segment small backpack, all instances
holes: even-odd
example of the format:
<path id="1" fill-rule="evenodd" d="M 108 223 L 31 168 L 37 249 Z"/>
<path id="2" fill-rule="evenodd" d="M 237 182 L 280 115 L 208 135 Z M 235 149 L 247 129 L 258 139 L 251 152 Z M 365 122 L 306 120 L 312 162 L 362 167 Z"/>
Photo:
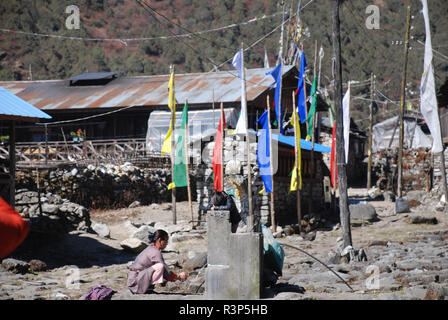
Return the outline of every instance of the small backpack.
<path id="1" fill-rule="evenodd" d="M 82 300 L 110 300 L 112 296 L 116 291 L 107 287 L 103 285 L 98 285 L 100 286 L 95 286 L 90 288 L 88 292 L 82 297 Z"/>

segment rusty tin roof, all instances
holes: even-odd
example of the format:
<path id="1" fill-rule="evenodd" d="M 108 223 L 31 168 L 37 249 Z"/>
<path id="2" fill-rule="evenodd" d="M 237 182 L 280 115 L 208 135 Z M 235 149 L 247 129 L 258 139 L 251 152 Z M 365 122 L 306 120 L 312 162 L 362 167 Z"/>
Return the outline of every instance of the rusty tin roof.
<path id="1" fill-rule="evenodd" d="M 168 87 L 169 75 L 156 75 L 152 76 L 123 77 L 115 79 L 104 85 L 70 86 L 68 80 L 20 81 L 0 81 L 0 85 L 29 103 L 43 110 L 54 110 L 100 108 L 110 108 L 132 106 L 162 106 L 168 104 Z M 241 81 L 236 71 L 221 71 L 217 72 L 182 74 L 175 74 L 175 96 L 179 104 L 183 104 L 187 98 L 189 104 L 207 104 L 213 101 L 226 103 L 241 101 Z M 258 68 L 246 70 L 246 83 L 247 101 L 252 101 L 274 84 L 274 80 L 272 76 L 265 74 L 271 69 Z M 295 66 L 283 66 L 283 75 L 292 70 Z"/>

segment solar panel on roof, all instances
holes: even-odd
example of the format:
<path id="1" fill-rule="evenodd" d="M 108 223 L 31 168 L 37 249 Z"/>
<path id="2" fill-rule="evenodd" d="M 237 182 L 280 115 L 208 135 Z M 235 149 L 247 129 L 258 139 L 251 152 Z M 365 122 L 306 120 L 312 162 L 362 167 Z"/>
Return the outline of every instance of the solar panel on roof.
<path id="1" fill-rule="evenodd" d="M 104 79 L 118 75 L 118 72 L 92 72 L 90 73 L 84 73 L 80 75 L 78 75 L 68 79 L 70 81 L 90 80 L 99 80 Z"/>

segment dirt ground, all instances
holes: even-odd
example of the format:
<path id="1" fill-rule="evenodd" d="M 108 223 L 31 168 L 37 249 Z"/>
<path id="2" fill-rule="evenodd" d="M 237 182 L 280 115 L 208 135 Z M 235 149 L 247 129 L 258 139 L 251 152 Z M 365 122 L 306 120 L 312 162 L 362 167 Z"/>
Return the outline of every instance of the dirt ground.
<path id="1" fill-rule="evenodd" d="M 46 263 L 49 270 L 22 275 L 0 270 L 0 299 L 78 299 L 92 286 L 102 284 L 121 292 L 127 291 L 126 279 L 129 266 L 136 256 L 123 250 L 119 243 L 130 236 L 125 224 L 129 221 L 137 225 L 142 223 L 161 222 L 171 226 L 173 219 L 170 202 L 140 207 L 106 211 L 96 210 L 90 212 L 91 220 L 106 224 L 110 230 L 110 238 L 104 238 L 94 234 L 78 232 L 72 232 L 57 239 L 48 239 L 44 242 L 37 236 L 27 238 L 23 245 L 14 252 L 11 257 L 27 261 L 38 259 Z M 353 248 L 365 248 L 368 256 L 373 257 L 378 247 L 371 247 L 373 241 L 381 241 L 405 246 L 421 239 L 423 234 L 435 234 L 448 231 L 448 214 L 443 212 L 435 212 L 433 208 L 417 207 L 408 214 L 394 215 L 395 203 L 383 201 L 369 201 L 375 208 L 380 221 L 351 226 Z M 373 299 L 382 293 L 390 293 L 390 289 L 373 292 L 365 289 L 363 285 L 367 276 L 352 277 L 351 283 L 356 292 L 347 291 L 344 284 L 340 281 L 332 290 L 303 282 L 294 287 L 302 287 L 306 293 L 276 291 L 267 298 L 282 299 Z M 342 235 L 341 229 L 336 226 L 334 228 L 318 230 L 315 239 L 309 241 L 302 239 L 296 234 L 289 236 L 278 238 L 279 242 L 297 246 L 324 261 L 328 259 L 328 253 L 335 248 Z M 323 269 L 317 269 L 319 264 L 292 248 L 285 247 L 285 272 L 278 282 L 286 287 L 311 264 L 314 268 L 307 271 L 312 275 Z M 198 252 L 205 252 L 207 247 L 207 233 L 198 231 L 202 237 L 170 243 L 172 252 L 164 254 L 165 260 L 179 260 L 194 256 Z M 168 294 L 136 296 L 123 295 L 123 299 L 204 299 L 204 295 L 187 292 L 183 295 L 160 289 Z M 177 202 L 176 207 L 177 223 L 187 225 L 190 218 L 188 202 Z M 437 217 L 438 224 L 408 224 L 405 218 L 416 214 L 429 217 Z M 355 189 L 349 188 L 349 198 L 359 200 L 367 199 L 366 189 Z M 183 287 L 186 291 L 192 283 L 203 278 L 204 274 L 202 269 L 190 273 L 189 279 Z M 384 245 L 377 256 L 387 255 L 389 249 Z M 441 249 L 447 248 L 447 239 L 441 239 Z M 180 270 L 180 263 L 173 263 L 176 272 Z M 446 264 L 441 270 L 448 274 Z M 338 282 L 336 278 L 330 278 L 330 282 Z M 419 289 L 425 289 L 424 285 L 420 284 Z M 192 212 L 197 213 L 195 204 Z M 436 246 L 428 242 L 429 247 Z M 371 257 L 369 263 L 375 263 Z"/>

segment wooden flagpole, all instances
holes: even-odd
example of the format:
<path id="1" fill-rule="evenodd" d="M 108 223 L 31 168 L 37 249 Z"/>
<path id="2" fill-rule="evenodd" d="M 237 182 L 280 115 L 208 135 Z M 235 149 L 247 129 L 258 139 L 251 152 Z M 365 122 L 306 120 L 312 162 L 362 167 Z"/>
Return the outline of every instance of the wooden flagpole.
<path id="1" fill-rule="evenodd" d="M 184 140 L 185 152 L 186 175 L 187 179 L 187 188 L 189 205 L 189 209 L 192 226 L 192 229 L 195 229 L 194 225 L 193 216 L 192 200 L 191 191 L 190 179 L 189 172 L 189 141 L 189 136 L 188 115 L 188 109 L 187 112 L 187 122 L 185 128 Z M 188 104 L 187 99 L 185 102 L 186 106 Z"/>
<path id="2" fill-rule="evenodd" d="M 245 100 L 246 109 L 244 115 L 245 119 L 245 123 L 246 133 L 245 131 L 246 139 L 247 165 L 248 183 L 247 189 L 248 193 L 248 203 L 249 209 L 248 207 L 249 212 L 248 227 L 251 233 L 254 231 L 254 219 L 252 203 L 252 180 L 251 173 L 250 150 L 250 141 L 248 129 L 249 129 L 248 124 L 248 108 L 246 98 L 245 74 L 244 61 L 244 47 L 242 43 L 242 56 L 241 61 L 242 61 L 241 65 L 243 78 L 244 93 L 241 99 Z"/>
<path id="3" fill-rule="evenodd" d="M 270 112 L 269 95 L 267 95 L 267 108 L 268 114 L 267 112 L 268 120 L 269 139 L 270 161 L 271 185 L 272 191 L 271 189 L 270 196 L 270 205 L 271 219 L 271 223 L 273 230 L 271 231 L 276 232 L 277 226 L 275 216 L 275 208 L 274 201 L 275 197 L 274 188 L 274 182 L 273 161 L 273 157 L 272 140 L 272 136 L 270 120 Z"/>
<path id="4" fill-rule="evenodd" d="M 176 145 L 175 140 L 175 120 L 174 118 L 175 106 L 173 103 L 171 110 L 171 120 L 172 124 L 171 141 L 171 176 L 174 177 L 175 154 Z M 172 208 L 173 220 L 173 224 L 177 224 L 176 203 L 176 187 L 174 187 L 170 190 L 172 190 Z M 174 71 L 174 65 L 170 65 L 170 73 L 171 75 Z"/>
<path id="5" fill-rule="evenodd" d="M 297 209 L 298 225 L 299 233 L 301 233 L 301 201 L 299 178 L 298 157 L 297 138 L 298 140 L 297 134 L 297 130 L 300 130 L 300 125 L 298 129 L 297 126 L 295 100 L 295 93 L 293 90 L 292 94 L 293 108 L 293 112 L 294 134 L 294 140 L 295 158 L 295 162 L 296 166 L 295 166 L 297 181 L 296 196 L 297 194 Z"/>

